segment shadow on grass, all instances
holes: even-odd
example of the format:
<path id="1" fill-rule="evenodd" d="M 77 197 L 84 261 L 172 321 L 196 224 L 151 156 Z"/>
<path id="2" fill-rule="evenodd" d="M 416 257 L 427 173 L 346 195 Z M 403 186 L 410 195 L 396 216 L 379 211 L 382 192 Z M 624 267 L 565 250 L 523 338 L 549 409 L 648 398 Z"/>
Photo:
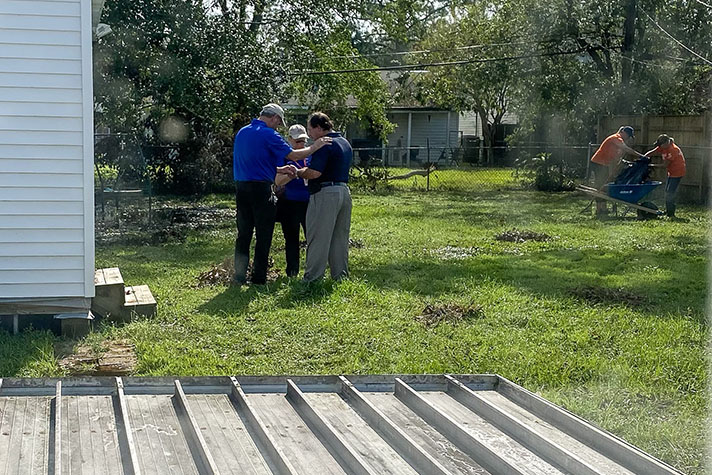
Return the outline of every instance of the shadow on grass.
<path id="1" fill-rule="evenodd" d="M 395 290 L 404 290 L 427 297 L 434 297 L 455 292 L 460 283 L 474 279 L 493 280 L 529 293 L 555 299 L 570 298 L 581 300 L 590 305 L 623 305 L 635 310 L 642 310 L 661 317 L 668 313 L 680 313 L 689 309 L 698 323 L 705 324 L 704 307 L 706 264 L 705 259 L 686 259 L 674 252 L 635 251 L 602 255 L 596 250 L 575 251 L 555 250 L 529 254 L 523 256 L 507 255 L 486 255 L 460 260 L 418 260 L 405 258 L 365 270 L 364 279 L 377 286 Z"/>
<path id="2" fill-rule="evenodd" d="M 275 305 L 281 308 L 292 308 L 303 305 L 314 305 L 328 299 L 336 286 L 336 282 L 327 279 L 311 283 L 305 283 L 296 278 L 280 277 L 274 282 L 263 285 L 231 285 L 198 308 L 201 312 L 214 315 L 228 311 L 232 313 L 241 313 L 248 310 L 250 303 L 266 294 L 275 296 Z"/>

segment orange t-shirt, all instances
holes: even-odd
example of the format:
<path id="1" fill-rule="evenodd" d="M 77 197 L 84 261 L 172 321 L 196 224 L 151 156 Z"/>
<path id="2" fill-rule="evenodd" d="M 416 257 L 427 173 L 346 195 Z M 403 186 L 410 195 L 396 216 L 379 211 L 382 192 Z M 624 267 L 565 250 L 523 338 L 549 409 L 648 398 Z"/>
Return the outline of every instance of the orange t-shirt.
<path id="1" fill-rule="evenodd" d="M 620 150 L 619 144 L 624 144 L 624 138 L 618 133 L 616 133 L 607 137 L 602 143 L 591 159 L 592 162 L 607 166 L 612 162 L 619 159 L 624 155 L 624 151 Z"/>
<path id="2" fill-rule="evenodd" d="M 683 177 L 686 173 L 686 165 L 683 153 L 679 147 L 673 142 L 670 147 L 664 149 L 659 146 L 654 149 L 651 154 L 654 155 L 660 154 L 667 165 L 667 175 L 671 178 Z"/>

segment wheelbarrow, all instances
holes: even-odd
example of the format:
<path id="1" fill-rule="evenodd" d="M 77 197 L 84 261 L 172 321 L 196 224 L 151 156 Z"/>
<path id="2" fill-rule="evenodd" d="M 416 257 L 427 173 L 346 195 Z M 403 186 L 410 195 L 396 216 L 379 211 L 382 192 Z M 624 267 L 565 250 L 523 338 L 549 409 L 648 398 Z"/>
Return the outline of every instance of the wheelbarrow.
<path id="1" fill-rule="evenodd" d="M 576 189 L 583 192 L 595 199 L 601 199 L 625 206 L 626 207 L 636 209 L 639 218 L 644 219 L 662 215 L 663 213 L 653 202 L 641 202 L 652 190 L 663 183 L 659 181 L 645 181 L 647 182 L 636 184 L 620 184 L 610 183 L 606 185 L 607 189 L 607 193 L 592 187 L 584 185 L 578 185 Z"/>

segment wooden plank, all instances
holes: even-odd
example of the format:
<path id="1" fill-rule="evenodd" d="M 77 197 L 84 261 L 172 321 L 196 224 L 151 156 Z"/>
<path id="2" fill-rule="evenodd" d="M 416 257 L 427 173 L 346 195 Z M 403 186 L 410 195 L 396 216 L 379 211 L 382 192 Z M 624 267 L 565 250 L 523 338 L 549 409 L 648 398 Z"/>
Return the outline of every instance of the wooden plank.
<path id="1" fill-rule="evenodd" d="M 558 445 L 540 433 L 523 424 L 500 408 L 484 399 L 451 376 L 445 375 L 448 382 L 447 393 L 464 406 L 476 413 L 546 461 L 569 473 L 574 473 L 584 475 L 606 475 L 606 473 L 599 470 L 565 448 Z"/>
<path id="2" fill-rule="evenodd" d="M 680 472 L 611 434 L 592 425 L 582 419 L 500 376 L 500 382 L 497 386 L 497 391 L 517 404 L 549 423 L 635 473 L 650 475 L 682 475 Z"/>
<path id="3" fill-rule="evenodd" d="M 420 473 L 447 475 L 451 473 L 420 447 L 403 431 L 394 424 L 389 418 L 366 399 L 346 377 L 340 375 L 340 380 L 342 384 L 341 392 L 345 400 L 354 407 L 361 417 L 408 462 Z"/>
<path id="4" fill-rule="evenodd" d="M 287 397 L 292 403 L 299 414 L 318 436 L 329 452 L 340 464 L 347 473 L 357 475 L 376 475 L 376 473 L 365 461 L 362 457 L 349 446 L 347 442 L 333 427 L 314 407 L 310 405 L 299 388 L 291 379 L 287 379 Z"/>
<path id="5" fill-rule="evenodd" d="M 54 446 L 54 475 L 62 475 L 62 395 L 62 382 L 58 381 L 56 384 L 56 392 L 54 402 L 55 411 L 54 424 L 54 438 L 53 442 Z"/>
<path id="6" fill-rule="evenodd" d="M 117 424 L 120 424 L 118 428 L 119 441 L 123 454 L 124 468 L 126 475 L 141 475 L 141 470 L 138 458 L 138 453 L 135 444 L 129 416 L 128 407 L 124 391 L 123 378 L 115 377 L 115 385 L 118 402 L 118 411 Z"/>
<path id="7" fill-rule="evenodd" d="M 223 474 L 242 475 L 268 475 L 272 473 L 249 433 L 244 421 L 237 412 L 228 394 L 204 394 L 201 390 L 200 394 L 188 394 L 187 398 L 190 403 L 197 422 L 201 428 L 207 445 L 210 449 L 216 463 Z"/>
<path id="8" fill-rule="evenodd" d="M 526 475 L 527 473 L 496 452 L 479 440 L 471 435 L 464 427 L 435 407 L 399 378 L 395 378 L 395 395 L 412 410 L 440 432 L 478 463 L 493 475 Z"/>
<path id="9" fill-rule="evenodd" d="M 279 475 L 297 475 L 298 473 L 291 463 L 287 458 L 267 431 L 266 426 L 247 398 L 239 383 L 235 377 L 231 377 L 233 401 L 237 408 L 243 415 L 256 436 L 256 440 L 264 451 L 265 458 L 273 465 Z"/>
<path id="10" fill-rule="evenodd" d="M 184 432 L 190 450 L 197 454 L 197 458 L 200 462 L 198 469 L 201 474 L 210 475 L 219 475 L 220 472 L 209 449 L 193 414 L 186 396 L 179 380 L 175 380 L 174 385 L 175 389 L 174 400 L 179 411 L 179 418 L 182 414 L 181 424 L 184 428 Z"/>

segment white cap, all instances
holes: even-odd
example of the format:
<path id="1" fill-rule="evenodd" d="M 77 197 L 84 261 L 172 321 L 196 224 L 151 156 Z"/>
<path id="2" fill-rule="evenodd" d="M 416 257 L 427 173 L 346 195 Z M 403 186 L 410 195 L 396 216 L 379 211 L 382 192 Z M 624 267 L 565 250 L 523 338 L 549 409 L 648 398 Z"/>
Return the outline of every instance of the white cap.
<path id="1" fill-rule="evenodd" d="M 283 108 L 279 105 L 275 103 L 269 103 L 262 108 L 260 115 L 272 116 L 277 115 L 279 116 L 281 120 L 283 125 L 285 124 L 284 112 Z"/>
<path id="2" fill-rule="evenodd" d="M 306 140 L 308 139 L 308 136 L 304 127 L 304 126 L 298 124 L 294 124 L 289 129 L 289 135 L 292 139 L 297 140 L 303 139 Z"/>

